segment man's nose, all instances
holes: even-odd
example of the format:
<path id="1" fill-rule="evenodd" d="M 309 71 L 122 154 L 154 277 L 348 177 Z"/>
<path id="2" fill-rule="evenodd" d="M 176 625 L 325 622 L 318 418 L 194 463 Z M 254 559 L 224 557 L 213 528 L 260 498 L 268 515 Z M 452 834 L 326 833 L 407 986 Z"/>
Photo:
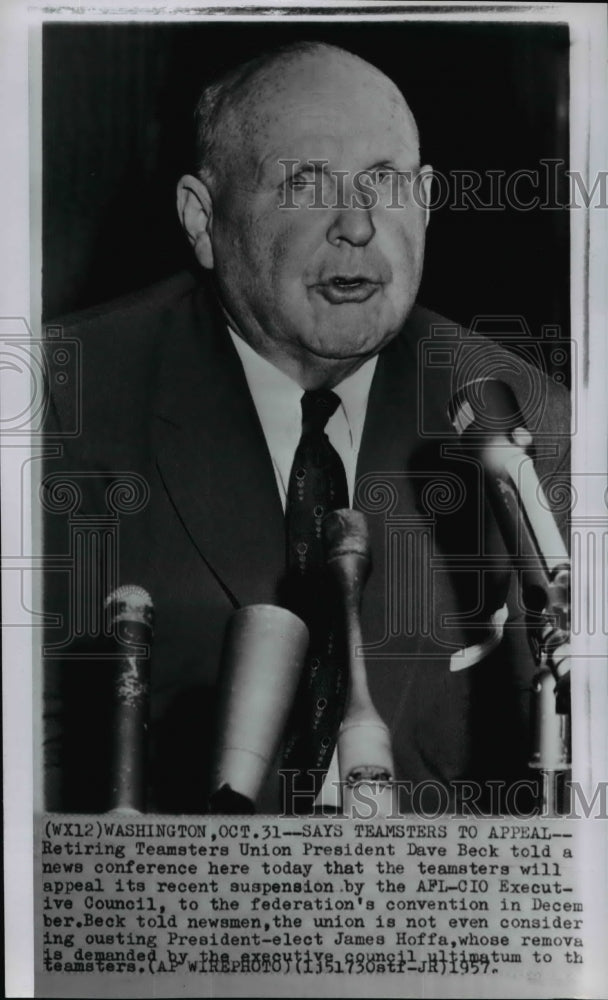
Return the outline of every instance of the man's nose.
<path id="1" fill-rule="evenodd" d="M 359 206 L 341 207 L 336 213 L 328 229 L 327 238 L 330 243 L 337 245 L 343 242 L 356 246 L 366 245 L 371 239 L 375 232 L 375 228 L 370 210 Z"/>

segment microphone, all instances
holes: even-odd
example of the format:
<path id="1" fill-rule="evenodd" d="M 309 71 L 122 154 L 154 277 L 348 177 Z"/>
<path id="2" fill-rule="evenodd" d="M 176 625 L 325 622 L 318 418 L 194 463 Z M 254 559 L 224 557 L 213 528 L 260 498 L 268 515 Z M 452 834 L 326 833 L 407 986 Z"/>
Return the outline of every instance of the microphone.
<path id="1" fill-rule="evenodd" d="M 511 387 L 499 381 L 489 379 L 470 382 L 457 392 L 449 403 L 448 414 L 465 450 L 479 460 L 483 469 L 487 495 L 506 546 L 520 577 L 525 605 L 531 612 L 543 612 L 553 603 L 553 595 L 559 593 L 562 606 L 564 594 L 563 577 L 569 574 L 570 564 L 568 553 L 539 481 L 529 453 L 533 441 Z M 555 604 L 556 621 L 563 621 L 563 609 Z M 552 656 L 556 671 L 562 656 Z M 557 648 L 553 637 L 551 648 Z"/>
<path id="2" fill-rule="evenodd" d="M 149 594 L 140 586 L 126 585 L 118 588 L 107 597 L 104 607 L 109 619 L 110 630 L 120 644 L 121 652 L 115 668 L 113 683 L 113 727 L 111 736 L 110 809 L 128 812 L 142 812 L 145 808 L 145 770 L 149 699 L 149 674 L 150 670 L 149 651 L 153 634 L 153 605 Z"/>
<path id="3" fill-rule="evenodd" d="M 569 562 L 569 556 L 527 450 L 534 444 L 511 387 L 497 380 L 488 379 L 469 382 L 453 396 L 448 407 L 448 415 L 465 448 L 479 458 L 484 470 L 489 497 L 508 551 L 514 557 L 524 557 L 523 575 L 529 574 L 530 585 L 540 583 L 531 563 L 538 562 L 544 574 L 540 584 L 544 589 L 546 577 L 550 579 Z"/>
<path id="4" fill-rule="evenodd" d="M 362 783 L 369 783 L 376 786 L 377 796 L 375 803 L 379 815 L 388 814 L 386 810 L 392 810 L 392 790 L 390 785 L 394 772 L 394 768 L 389 731 L 373 704 L 368 688 L 364 658 L 357 650 L 362 646 L 360 610 L 364 587 L 371 569 L 371 553 L 366 519 L 362 513 L 349 509 L 339 509 L 328 514 L 323 522 L 327 569 L 337 585 L 345 629 L 348 660 L 349 682 L 345 712 L 338 736 L 338 757 L 341 777 L 344 782 L 343 806 L 347 812 L 357 800 L 355 788 Z"/>
<path id="5" fill-rule="evenodd" d="M 528 636 L 539 671 L 534 680 L 533 733 L 530 767 L 543 771 L 543 798 L 550 815 L 557 811 L 552 775 L 570 767 L 569 699 L 570 563 L 568 553 L 537 476 L 529 454 L 533 441 L 511 388 L 500 381 L 488 379 L 469 382 L 449 402 L 448 414 L 467 452 L 478 457 L 483 468 L 487 494 L 508 552 L 512 557 L 521 582 L 523 599 L 528 615 Z"/>
<path id="6" fill-rule="evenodd" d="M 210 811 L 217 813 L 252 813 L 264 779 L 278 751 L 281 738 L 293 703 L 308 647 L 309 635 L 306 625 L 295 614 L 279 606 L 259 604 L 242 607 L 233 613 L 228 623 L 221 655 L 216 746 L 212 771 L 212 792 L 209 802 Z"/>

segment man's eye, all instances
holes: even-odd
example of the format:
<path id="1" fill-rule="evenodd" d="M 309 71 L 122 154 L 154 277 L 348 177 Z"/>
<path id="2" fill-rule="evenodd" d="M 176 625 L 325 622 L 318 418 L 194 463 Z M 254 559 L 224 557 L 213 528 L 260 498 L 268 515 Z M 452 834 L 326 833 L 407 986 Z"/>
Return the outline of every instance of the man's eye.
<path id="1" fill-rule="evenodd" d="M 314 184 L 314 175 L 312 171 L 302 171 L 292 176 L 288 181 L 290 188 L 295 189 L 303 189 L 309 187 Z"/>

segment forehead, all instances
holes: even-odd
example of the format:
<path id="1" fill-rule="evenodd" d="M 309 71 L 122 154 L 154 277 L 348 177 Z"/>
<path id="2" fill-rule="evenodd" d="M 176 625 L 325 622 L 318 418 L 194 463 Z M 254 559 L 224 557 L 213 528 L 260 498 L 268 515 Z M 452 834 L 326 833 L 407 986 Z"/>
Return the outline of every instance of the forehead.
<path id="1" fill-rule="evenodd" d="M 379 71 L 361 60 L 342 54 L 322 53 L 295 58 L 286 64 L 277 64 L 260 73 L 242 99 L 238 101 L 231 116 L 230 143 L 244 147 L 249 161 L 254 159 L 259 165 L 266 157 L 309 158 L 324 157 L 331 161 L 345 155 L 367 157 L 371 148 L 377 148 L 379 155 L 417 154 L 417 131 L 413 117 L 397 87 Z"/>

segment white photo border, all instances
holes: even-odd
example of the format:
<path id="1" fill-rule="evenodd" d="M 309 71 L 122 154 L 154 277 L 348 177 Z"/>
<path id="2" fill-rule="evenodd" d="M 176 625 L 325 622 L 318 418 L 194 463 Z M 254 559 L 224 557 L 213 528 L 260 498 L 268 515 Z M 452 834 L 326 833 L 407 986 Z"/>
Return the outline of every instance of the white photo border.
<path id="1" fill-rule="evenodd" d="M 153 5 L 132 1 L 54 6 L 13 1 L 5 4 L 0 15 L 1 113 L 6 178 L 2 188 L 2 285 L 0 319 L 11 336 L 21 323 L 37 337 L 41 310 L 41 32 L 43 23 L 101 21 L 234 21 L 276 19 L 337 21 L 363 18 L 375 20 L 549 22 L 568 23 L 571 32 L 570 169 L 579 170 L 590 188 L 608 162 L 607 4 L 601 3 L 455 4 L 360 2 L 333 4 L 312 1 L 300 6 L 273 0 L 207 4 L 203 6 Z M 39 652 L 28 609 L 40 607 L 40 580 L 36 574 L 40 529 L 35 517 L 23 518 L 24 500 L 37 485 L 30 482 L 25 441 L 10 434 L 11 415 L 29 404 L 30 381 L 13 384 L 10 372 L 2 371 L 4 391 L 0 424 L 3 552 L 3 616 L 20 606 L 23 617 L 3 629 L 3 659 L 5 962 L 5 996 L 34 996 L 32 803 L 40 803 L 40 747 L 34 748 L 33 734 L 40 711 Z M 608 299 L 607 282 L 608 210 L 594 209 L 571 212 L 571 333 L 578 342 L 581 365 L 575 394 L 578 432 L 573 441 L 573 474 L 605 464 L 608 453 Z M 606 568 L 608 525 L 606 505 L 589 491 L 583 498 L 585 517 L 581 530 L 579 573 L 574 576 L 575 600 L 595 611 L 597 628 L 582 629 L 572 640 L 577 669 L 573 673 L 573 775 L 588 793 L 608 776 L 608 706 Z M 604 547 L 592 558 L 592 547 L 600 537 Z M 597 860 L 605 877 L 606 858 Z"/>

